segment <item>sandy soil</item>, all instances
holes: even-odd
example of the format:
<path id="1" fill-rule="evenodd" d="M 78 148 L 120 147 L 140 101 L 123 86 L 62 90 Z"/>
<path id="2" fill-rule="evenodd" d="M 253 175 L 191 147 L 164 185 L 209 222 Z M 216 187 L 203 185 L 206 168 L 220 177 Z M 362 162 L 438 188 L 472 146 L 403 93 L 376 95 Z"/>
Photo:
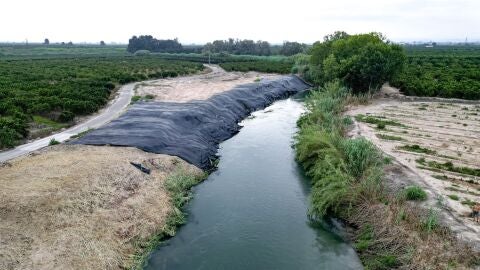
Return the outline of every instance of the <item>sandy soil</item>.
<path id="1" fill-rule="evenodd" d="M 205 65 L 212 71 L 208 73 L 191 76 L 162 79 L 138 84 L 135 90 L 136 94 L 140 96 L 152 95 L 156 101 L 187 102 L 193 100 L 202 100 L 207 99 L 213 95 L 229 90 L 238 85 L 242 84 L 253 83 L 258 80 L 263 79 L 272 79 L 279 76 L 278 75 L 253 72 L 242 73 L 240 72 L 227 72 L 217 65 Z"/>
<path id="2" fill-rule="evenodd" d="M 41 150 L 5 163 L 0 168 L 0 269 L 117 269 L 130 264 L 135 250 L 134 242 L 148 239 L 164 228 L 166 218 L 173 209 L 167 192 L 164 187 L 164 179 L 179 169 L 194 174 L 200 174 L 201 170 L 175 157 L 148 153 L 132 148 L 59 145 Z M 129 162 L 137 162 L 152 170 L 150 174 L 144 174 Z"/>
<path id="3" fill-rule="evenodd" d="M 350 136 L 363 136 L 369 139 L 387 154 L 395 158 L 399 165 L 396 170 L 391 170 L 387 175 L 393 185 L 401 188 L 407 185 L 416 184 L 424 187 L 429 194 L 429 200 L 423 204 L 427 207 L 439 208 L 444 222 L 462 239 L 473 244 L 476 248 L 480 250 L 480 225 L 470 217 L 471 209 L 467 203 L 480 202 L 480 178 L 475 176 L 442 170 L 436 170 L 420 164 L 416 160 L 423 158 L 427 161 L 451 162 L 456 166 L 460 166 L 472 168 L 480 168 L 480 105 L 453 102 L 449 100 L 438 99 L 433 102 L 406 102 L 404 97 L 396 93 L 390 88 L 369 105 L 350 108 L 347 114 L 354 116 L 359 114 L 370 115 L 386 120 L 395 120 L 405 126 L 388 126 L 381 131 L 374 125 L 355 121 L 355 127 L 351 132 Z M 428 154 L 411 152 L 399 149 L 403 145 L 418 145 L 436 152 Z M 400 137 L 400 141 L 380 138 L 381 134 Z M 407 100 L 416 100 L 411 97 Z"/>

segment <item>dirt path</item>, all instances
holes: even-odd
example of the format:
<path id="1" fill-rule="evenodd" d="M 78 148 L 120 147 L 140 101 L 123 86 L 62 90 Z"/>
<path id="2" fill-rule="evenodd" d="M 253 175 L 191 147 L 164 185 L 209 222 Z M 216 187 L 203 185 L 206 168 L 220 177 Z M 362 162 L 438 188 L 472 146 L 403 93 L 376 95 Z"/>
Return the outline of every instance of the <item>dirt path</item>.
<path id="1" fill-rule="evenodd" d="M 471 212 L 470 205 L 480 201 L 480 177 L 466 173 L 458 173 L 445 168 L 443 169 L 434 168 L 432 164 L 445 164 L 451 162 L 455 168 L 466 167 L 474 169 L 480 168 L 480 116 L 480 106 L 469 104 L 465 102 L 455 103 L 451 100 L 445 104 L 443 99 L 438 102 L 412 102 L 398 96 L 393 92 L 389 91 L 386 98 L 376 98 L 370 105 L 351 108 L 346 114 L 353 116 L 358 115 L 365 115 L 386 121 L 393 121 L 402 125 L 388 125 L 384 128 L 379 129 L 376 125 L 355 121 L 355 127 L 351 132 L 350 136 L 363 136 L 369 139 L 384 152 L 393 157 L 398 164 L 398 170 L 389 176 L 390 184 L 399 189 L 414 184 L 424 187 L 429 194 L 429 200 L 424 203 L 424 207 L 433 207 L 440 212 L 443 222 L 453 230 L 459 238 L 473 244 L 480 251 L 480 224 L 476 223 L 469 216 Z M 417 145 L 426 150 L 414 151 L 400 148 L 409 145 Z"/>
<path id="2" fill-rule="evenodd" d="M 280 76 L 273 74 L 266 74 L 255 72 L 249 72 L 245 73 L 239 72 L 227 72 L 217 65 L 204 65 L 212 71 L 208 73 L 185 77 L 162 79 L 138 84 L 135 90 L 136 95 L 143 96 L 152 95 L 156 101 L 187 102 L 193 100 L 204 100 L 216 94 L 229 90 L 238 85 L 242 84 L 253 83 L 262 79 L 272 79 Z"/>
<path id="3" fill-rule="evenodd" d="M 135 84 L 135 83 L 122 86 L 118 91 L 116 98 L 110 102 L 107 106 L 98 113 L 90 117 L 78 124 L 63 131 L 54 134 L 47 137 L 35 140 L 26 144 L 20 145 L 11 150 L 0 152 L 0 162 L 3 162 L 13 158 L 18 157 L 47 146 L 52 139 L 62 142 L 68 139 L 72 136 L 85 131 L 91 128 L 97 128 L 117 117 L 123 112 L 130 102 Z"/>
<path id="4" fill-rule="evenodd" d="M 109 103 L 106 107 L 96 114 L 90 117 L 78 124 L 65 130 L 41 139 L 18 146 L 11 150 L 0 152 L 0 163 L 15 158 L 47 146 L 52 139 L 62 142 L 67 140 L 72 136 L 90 129 L 95 129 L 104 125 L 122 114 L 130 103 L 132 97 L 135 93 L 140 96 L 151 95 L 157 100 L 161 101 L 184 102 L 192 100 L 206 99 L 215 94 L 231 89 L 239 84 L 252 83 L 263 78 L 275 78 L 277 75 L 252 72 L 245 73 L 237 72 L 227 72 L 216 65 L 204 65 L 209 69 L 208 73 L 190 76 L 179 77 L 148 81 L 124 85 L 119 90 L 116 98 Z"/>

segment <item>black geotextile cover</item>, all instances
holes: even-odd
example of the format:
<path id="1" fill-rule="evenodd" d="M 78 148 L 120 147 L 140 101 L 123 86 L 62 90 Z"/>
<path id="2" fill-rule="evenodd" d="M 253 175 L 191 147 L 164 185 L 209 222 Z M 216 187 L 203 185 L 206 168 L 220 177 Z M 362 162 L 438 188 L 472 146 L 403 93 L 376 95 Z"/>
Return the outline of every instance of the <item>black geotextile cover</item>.
<path id="1" fill-rule="evenodd" d="M 108 124 L 87 134 L 83 137 L 71 142 L 76 144 L 126 146 L 132 146 L 150 152 L 177 156 L 203 169 L 212 169 L 212 160 L 216 159 L 216 154 L 219 143 L 231 137 L 239 131 L 240 127 L 238 123 L 252 112 L 266 107 L 276 100 L 284 98 L 311 87 L 296 76 L 283 76 L 273 80 L 263 80 L 256 83 L 241 85 L 230 90 L 213 96 L 207 100 L 193 101 L 186 103 L 160 102 L 140 102 L 131 106 L 126 113 Z"/>

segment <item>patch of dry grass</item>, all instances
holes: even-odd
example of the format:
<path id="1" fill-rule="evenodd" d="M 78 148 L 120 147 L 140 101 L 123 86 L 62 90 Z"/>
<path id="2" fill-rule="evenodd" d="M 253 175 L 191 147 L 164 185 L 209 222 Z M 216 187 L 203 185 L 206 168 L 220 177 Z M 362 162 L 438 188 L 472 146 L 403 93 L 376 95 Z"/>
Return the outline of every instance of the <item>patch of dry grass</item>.
<path id="1" fill-rule="evenodd" d="M 138 248 L 134 245 L 140 241 L 147 241 L 167 227 L 166 220 L 174 209 L 171 199 L 164 185 L 165 179 L 179 168 L 193 175 L 202 175 L 201 170 L 175 157 L 148 153 L 132 148 L 126 148 L 60 145 L 12 161 L 0 167 L 0 243 L 0 269 L 117 269 L 131 266 Z M 133 167 L 130 162 L 140 163 L 153 171 L 148 175 Z"/>
<path id="2" fill-rule="evenodd" d="M 477 262 L 479 254 L 465 244 L 458 241 L 452 232 L 445 227 L 437 225 L 428 230 L 425 225 L 429 218 L 430 212 L 414 203 L 404 201 L 392 195 L 388 199 L 388 203 L 382 203 L 367 201 L 355 209 L 354 214 L 349 218 L 358 229 L 353 232 L 356 247 L 360 246 L 361 250 L 357 248 L 367 269 L 383 269 L 385 262 L 380 260 L 390 260 L 390 267 L 395 268 L 402 265 L 402 269 L 472 269 Z M 366 237 L 365 231 L 371 232 Z"/>

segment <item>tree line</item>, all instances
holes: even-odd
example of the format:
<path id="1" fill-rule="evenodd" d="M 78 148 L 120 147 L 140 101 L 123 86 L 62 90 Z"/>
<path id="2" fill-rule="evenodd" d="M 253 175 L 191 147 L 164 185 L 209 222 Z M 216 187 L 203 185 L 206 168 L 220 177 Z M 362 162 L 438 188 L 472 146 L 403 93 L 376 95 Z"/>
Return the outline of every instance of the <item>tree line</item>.
<path id="1" fill-rule="evenodd" d="M 182 44 L 178 42 L 178 39 L 172 39 L 160 40 L 155 38 L 150 35 L 143 35 L 138 37 L 134 35 L 130 40 L 129 38 L 129 43 L 127 49 L 128 52 L 133 53 L 140 50 L 147 50 L 151 52 L 175 53 L 184 52 Z"/>
<path id="2" fill-rule="evenodd" d="M 134 35 L 130 40 L 127 48 L 127 52 L 134 53 L 141 50 L 146 50 L 151 52 L 170 53 L 220 53 L 240 55 L 251 55 L 268 56 L 276 54 L 288 56 L 294 55 L 300 53 L 306 52 L 308 46 L 302 43 L 285 41 L 281 46 L 271 45 L 269 42 L 260 40 L 256 41 L 248 39 L 242 39 L 244 40 L 230 38 L 227 40 L 217 40 L 208 43 L 203 46 L 184 46 L 176 39 L 159 40 L 150 35 L 143 35 L 138 37 Z"/>

